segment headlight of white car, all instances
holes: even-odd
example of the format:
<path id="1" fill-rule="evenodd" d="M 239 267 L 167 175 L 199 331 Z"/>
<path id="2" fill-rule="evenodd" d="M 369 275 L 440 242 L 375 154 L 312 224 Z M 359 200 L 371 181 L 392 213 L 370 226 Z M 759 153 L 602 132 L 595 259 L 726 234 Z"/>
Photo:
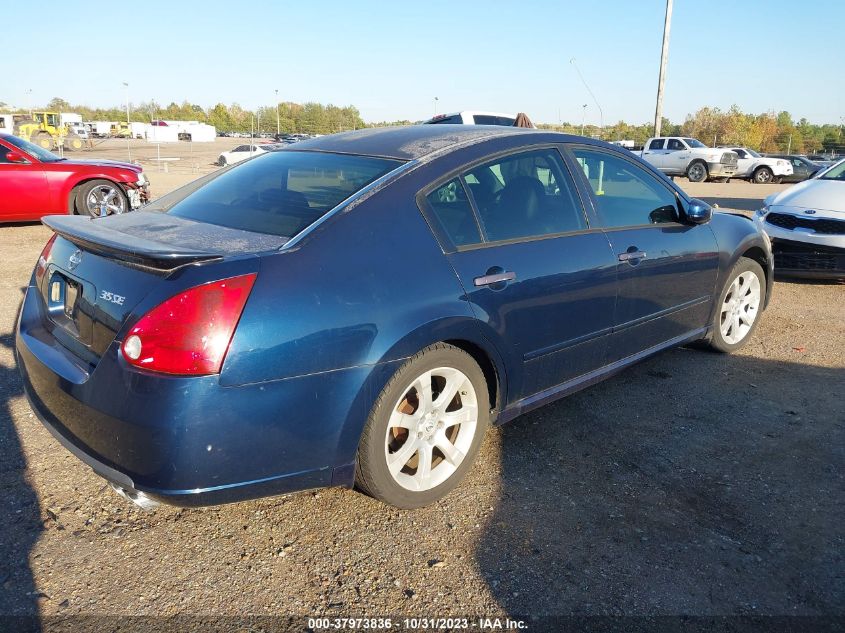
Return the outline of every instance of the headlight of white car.
<path id="1" fill-rule="evenodd" d="M 787 165 L 786 161 L 780 160 L 778 160 L 777 163 L 778 166 L 785 166 Z"/>

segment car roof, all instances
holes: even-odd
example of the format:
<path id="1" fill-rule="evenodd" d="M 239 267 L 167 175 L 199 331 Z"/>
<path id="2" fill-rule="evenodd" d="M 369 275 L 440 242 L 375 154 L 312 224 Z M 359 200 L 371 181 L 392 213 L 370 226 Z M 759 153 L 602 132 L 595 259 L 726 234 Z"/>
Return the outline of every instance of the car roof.
<path id="1" fill-rule="evenodd" d="M 318 151 L 375 156 L 405 160 L 418 159 L 442 151 L 494 138 L 515 135 L 528 135 L 537 137 L 536 141 L 563 142 L 577 140 L 583 142 L 583 138 L 550 131 L 503 126 L 442 124 L 438 125 L 419 125 L 372 128 L 329 135 L 296 143 L 282 151 Z"/>

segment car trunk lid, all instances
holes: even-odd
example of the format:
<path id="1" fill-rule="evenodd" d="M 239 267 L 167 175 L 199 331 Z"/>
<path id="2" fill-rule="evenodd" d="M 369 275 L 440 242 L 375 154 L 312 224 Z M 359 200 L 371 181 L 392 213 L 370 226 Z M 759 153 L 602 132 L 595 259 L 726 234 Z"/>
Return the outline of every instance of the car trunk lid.
<path id="1" fill-rule="evenodd" d="M 62 345 L 87 362 L 96 364 L 139 303 L 183 266 L 193 264 L 213 265 L 217 262 L 234 257 L 278 250 L 288 238 L 238 230 L 152 212 L 135 212 L 128 214 L 103 218 L 87 218 L 75 216 L 48 216 L 42 221 L 59 235 L 43 263 L 44 269 L 38 289 L 42 305 L 43 325 Z"/>

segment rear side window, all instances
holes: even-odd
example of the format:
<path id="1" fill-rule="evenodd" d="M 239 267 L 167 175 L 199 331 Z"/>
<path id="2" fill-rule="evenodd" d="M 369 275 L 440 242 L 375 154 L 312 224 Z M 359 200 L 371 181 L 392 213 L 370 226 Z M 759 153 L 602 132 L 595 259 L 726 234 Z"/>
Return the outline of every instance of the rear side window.
<path id="1" fill-rule="evenodd" d="M 477 223 L 465 190 L 460 180 L 456 178 L 434 190 L 427 196 L 427 200 L 438 221 L 455 246 L 462 246 L 479 243 L 481 240 Z"/>
<path id="2" fill-rule="evenodd" d="M 429 124 L 463 124 L 462 116 L 459 114 L 432 121 L 429 121 Z"/>
<path id="3" fill-rule="evenodd" d="M 541 236 L 579 230 L 587 228 L 580 201 L 574 194 L 559 153 L 551 148 L 510 155 L 471 169 L 464 176 L 465 180 L 477 207 L 482 230 L 487 241 L 498 241 Z"/>
<path id="4" fill-rule="evenodd" d="M 488 115 L 474 115 L 473 117 L 475 124 L 482 125 L 514 126 L 515 119 L 508 117 Z"/>
<path id="5" fill-rule="evenodd" d="M 619 227 L 666 223 L 678 221 L 677 200 L 674 193 L 634 163 L 609 153 L 576 147 L 573 151 L 594 193 L 598 212 L 606 227 Z"/>
<path id="6" fill-rule="evenodd" d="M 167 212 L 176 216 L 242 230 L 292 237 L 344 200 L 378 178 L 401 165 L 401 161 L 379 158 L 315 152 L 280 151 L 265 153 L 232 169 L 209 181 L 170 206 Z"/>
<path id="7" fill-rule="evenodd" d="M 663 148 L 664 143 L 664 139 L 655 139 L 649 144 L 648 149 L 651 150 L 658 150 Z"/>

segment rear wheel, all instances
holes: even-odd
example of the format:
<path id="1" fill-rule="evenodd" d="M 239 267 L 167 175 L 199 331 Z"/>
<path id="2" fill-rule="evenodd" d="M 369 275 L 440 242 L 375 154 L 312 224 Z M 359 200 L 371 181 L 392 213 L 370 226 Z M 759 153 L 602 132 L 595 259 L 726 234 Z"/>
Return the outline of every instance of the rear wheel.
<path id="1" fill-rule="evenodd" d="M 227 165 L 227 161 L 225 157 L 224 156 L 220 156 L 218 160 L 218 165 L 222 167 L 226 166 Z"/>
<path id="2" fill-rule="evenodd" d="M 77 214 L 97 217 L 101 216 L 101 209 L 105 204 L 107 215 L 119 214 L 128 211 L 128 200 L 120 186 L 113 182 L 106 180 L 94 180 L 85 183 L 77 190 L 75 207 Z"/>
<path id="3" fill-rule="evenodd" d="M 489 397 L 484 375 L 472 357 L 454 346 L 440 343 L 423 350 L 403 364 L 379 395 L 366 424 L 358 450 L 356 474 L 357 488 L 386 503 L 401 508 L 417 508 L 437 501 L 458 485 L 474 462 L 489 423 Z"/>
<path id="4" fill-rule="evenodd" d="M 75 135 L 73 136 L 69 136 L 64 139 L 64 146 L 66 150 L 73 151 L 81 151 L 83 147 L 83 142 L 81 138 Z"/>
<path id="5" fill-rule="evenodd" d="M 689 166 L 687 172 L 687 177 L 690 182 L 694 182 L 696 183 L 705 181 L 708 176 L 707 166 L 702 161 L 696 161 Z"/>
<path id="6" fill-rule="evenodd" d="M 763 166 L 758 168 L 753 175 L 753 182 L 760 184 L 767 184 L 772 182 L 774 177 L 771 169 L 767 167 Z"/>
<path id="7" fill-rule="evenodd" d="M 709 344 L 712 349 L 727 353 L 735 351 L 747 343 L 758 324 L 760 313 L 765 303 L 766 284 L 764 272 L 760 264 L 749 258 L 742 257 L 735 264 L 719 297 L 718 306 L 712 325 L 712 337 Z"/>

